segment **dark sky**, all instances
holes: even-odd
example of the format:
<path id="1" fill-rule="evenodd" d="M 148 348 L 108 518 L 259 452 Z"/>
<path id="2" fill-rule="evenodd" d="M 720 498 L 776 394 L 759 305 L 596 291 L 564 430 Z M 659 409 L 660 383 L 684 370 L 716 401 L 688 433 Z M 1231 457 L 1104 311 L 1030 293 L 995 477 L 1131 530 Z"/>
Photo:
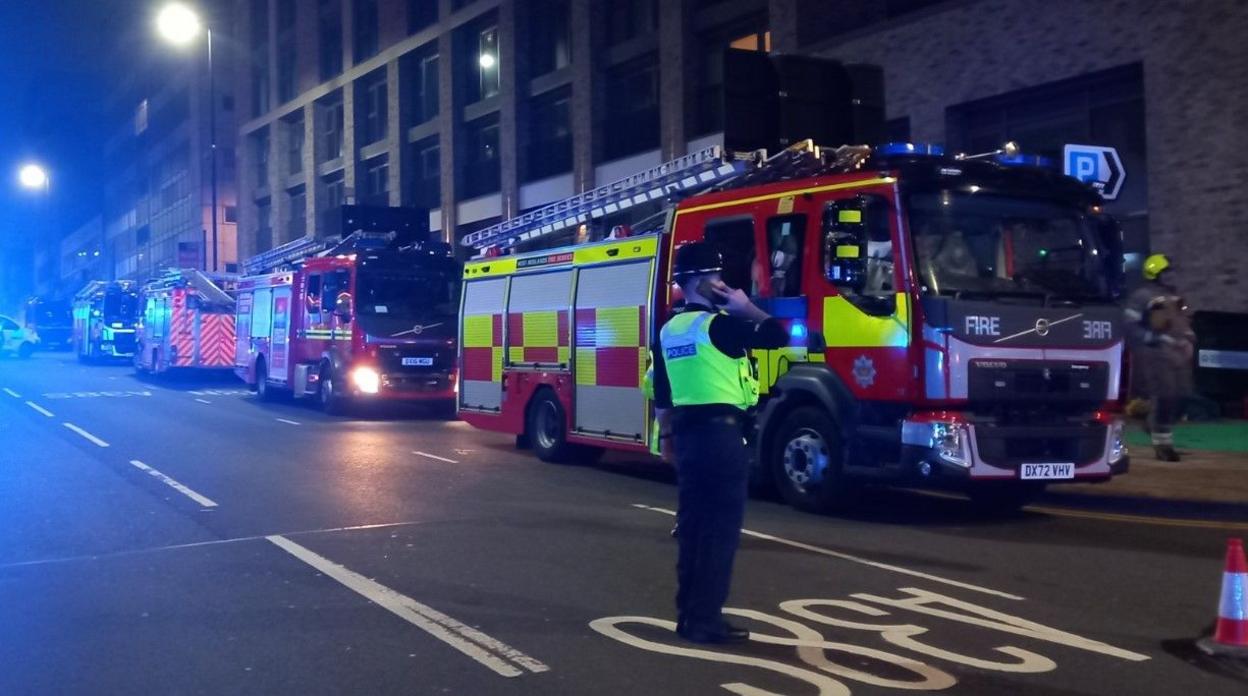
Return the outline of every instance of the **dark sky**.
<path id="1" fill-rule="evenodd" d="M 128 62 L 118 52 L 122 32 L 133 34 L 150 23 L 155 0 L 0 0 L 0 234 L 10 243 L 46 232 L 61 237 L 98 211 L 100 202 L 101 150 L 110 128 L 102 121 L 103 98 Z M 16 182 L 16 168 L 28 158 L 44 163 L 51 172 L 51 190 L 45 201 L 19 189 Z"/>

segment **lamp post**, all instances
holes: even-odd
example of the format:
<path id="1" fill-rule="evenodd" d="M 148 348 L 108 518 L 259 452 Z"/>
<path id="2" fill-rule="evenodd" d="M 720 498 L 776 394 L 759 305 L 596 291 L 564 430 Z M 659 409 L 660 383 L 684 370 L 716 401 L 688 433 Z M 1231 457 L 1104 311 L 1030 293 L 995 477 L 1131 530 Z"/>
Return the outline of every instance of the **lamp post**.
<path id="1" fill-rule="evenodd" d="M 212 271 L 218 271 L 218 193 L 216 105 L 215 73 L 213 63 L 213 44 L 211 28 L 203 25 L 197 13 L 187 5 L 177 1 L 164 6 L 157 16 L 156 27 L 161 37 L 175 46 L 186 46 L 193 42 L 202 30 L 205 34 L 207 57 L 209 118 L 211 211 Z M 207 266 L 207 257 L 203 263 Z"/>

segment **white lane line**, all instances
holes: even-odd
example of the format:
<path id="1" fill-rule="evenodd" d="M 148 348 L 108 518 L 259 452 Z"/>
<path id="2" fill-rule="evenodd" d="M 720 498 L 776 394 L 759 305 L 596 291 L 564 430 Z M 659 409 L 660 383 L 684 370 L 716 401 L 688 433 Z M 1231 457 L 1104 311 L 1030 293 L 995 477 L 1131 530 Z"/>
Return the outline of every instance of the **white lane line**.
<path id="1" fill-rule="evenodd" d="M 110 447 L 109 443 L 106 442 L 83 429 L 69 422 L 66 422 L 62 424 L 67 428 L 100 447 L 105 448 Z"/>
<path id="2" fill-rule="evenodd" d="M 21 398 L 20 394 L 9 388 L 5 387 L 3 391 L 13 398 Z"/>
<path id="3" fill-rule="evenodd" d="M 152 468 L 138 460 L 131 460 L 130 463 L 137 468 L 145 472 L 186 496 L 206 508 L 212 508 L 217 507 L 217 503 L 187 487 L 174 479 L 157 470 Z"/>
<path id="4" fill-rule="evenodd" d="M 199 398 L 196 398 L 195 401 L 205 404 L 209 404 L 213 403 L 211 401 Z"/>
<path id="5" fill-rule="evenodd" d="M 407 596 L 356 573 L 280 535 L 266 536 L 267 540 L 353 591 L 412 624 L 504 677 L 522 676 L 525 670 L 534 673 L 547 672 L 549 667 L 528 655 Z"/>
<path id="6" fill-rule="evenodd" d="M 427 458 L 451 464 L 458 464 L 458 461 L 420 451 L 412 451 L 413 454 Z"/>
<path id="7" fill-rule="evenodd" d="M 302 424 L 296 421 L 283 418 L 276 418 L 277 421 L 285 423 L 291 425 L 298 426 Z"/>
<path id="8" fill-rule="evenodd" d="M 875 561 L 845 553 L 742 528 L 743 535 L 766 540 L 823 555 L 879 569 L 924 579 L 948 585 L 1018 601 L 1024 600 L 1024 597 L 946 578 Z M 636 508 L 666 514 L 674 517 L 676 513 L 671 510 L 640 504 L 632 504 Z"/>
<path id="9" fill-rule="evenodd" d="M 37 412 L 47 417 L 54 417 L 54 414 L 46 409 L 31 401 L 25 401 L 26 405 Z"/>

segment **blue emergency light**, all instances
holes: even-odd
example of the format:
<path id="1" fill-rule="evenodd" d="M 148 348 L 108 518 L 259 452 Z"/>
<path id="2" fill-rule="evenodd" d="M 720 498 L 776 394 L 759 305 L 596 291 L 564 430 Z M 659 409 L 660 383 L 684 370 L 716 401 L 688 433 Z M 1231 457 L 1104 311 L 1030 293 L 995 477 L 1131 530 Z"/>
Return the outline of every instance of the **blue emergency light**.
<path id="1" fill-rule="evenodd" d="M 923 156 L 943 156 L 945 152 L 944 147 L 939 145 L 923 143 L 889 142 L 875 148 L 876 154 L 884 156 L 914 155 Z"/>
<path id="2" fill-rule="evenodd" d="M 1043 156 L 1023 154 L 1022 153 L 1011 155 L 1001 154 L 996 156 L 996 161 L 1003 166 L 1017 166 L 1052 167 L 1052 160 Z"/>
<path id="3" fill-rule="evenodd" d="M 791 325 L 789 330 L 791 338 L 798 340 L 806 339 L 807 334 L 807 329 L 804 323 L 800 321 L 794 321 Z"/>

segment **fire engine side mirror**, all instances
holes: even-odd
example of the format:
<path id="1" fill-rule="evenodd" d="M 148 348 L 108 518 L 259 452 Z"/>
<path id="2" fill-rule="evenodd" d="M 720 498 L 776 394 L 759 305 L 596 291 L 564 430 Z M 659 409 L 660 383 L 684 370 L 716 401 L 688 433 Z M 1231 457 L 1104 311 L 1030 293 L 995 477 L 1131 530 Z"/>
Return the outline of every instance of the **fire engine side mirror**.
<path id="1" fill-rule="evenodd" d="M 825 256 L 825 278 L 839 288 L 845 288 L 857 292 L 863 289 L 866 279 L 866 227 L 864 220 L 865 201 L 859 197 L 828 202 L 823 215 L 823 225 Z"/>
<path id="2" fill-rule="evenodd" d="M 1092 220 L 1096 227 L 1099 242 L 1105 256 L 1102 265 L 1106 275 L 1110 297 L 1117 299 L 1123 295 L 1125 286 L 1124 251 L 1123 231 L 1116 219 L 1106 215 L 1093 216 Z"/>
<path id="3" fill-rule="evenodd" d="M 352 312 L 352 298 L 350 293 L 342 292 L 336 297 L 334 314 L 341 319 L 350 319 Z"/>

